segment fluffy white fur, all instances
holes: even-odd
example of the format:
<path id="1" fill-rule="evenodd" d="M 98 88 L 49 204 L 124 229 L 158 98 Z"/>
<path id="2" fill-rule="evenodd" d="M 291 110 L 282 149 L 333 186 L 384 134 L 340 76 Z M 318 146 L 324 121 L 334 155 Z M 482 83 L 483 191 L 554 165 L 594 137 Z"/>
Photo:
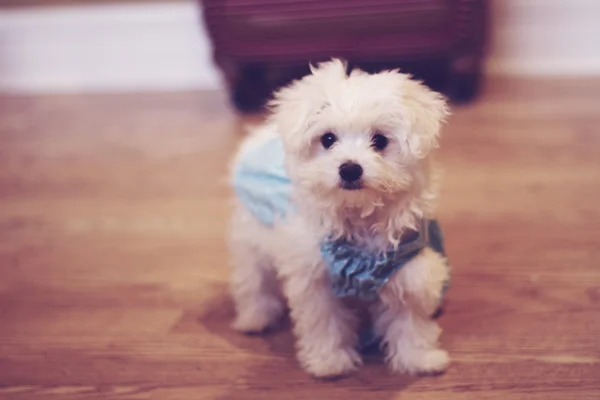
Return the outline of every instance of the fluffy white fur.
<path id="1" fill-rule="evenodd" d="M 239 155 L 276 134 L 282 138 L 286 154 L 286 167 L 293 184 L 293 198 L 298 210 L 271 228 L 263 225 L 238 203 L 233 214 L 231 239 L 233 258 L 232 290 L 237 314 L 233 327 L 243 332 L 260 332 L 277 322 L 288 305 L 297 341 L 297 357 L 302 366 L 315 377 L 328 377 L 346 374 L 356 369 L 362 362 L 356 348 L 359 318 L 334 297 L 319 248 L 320 241 L 327 235 L 342 236 L 373 250 L 381 250 L 400 244 L 404 231 L 415 228 L 419 218 L 432 218 L 438 192 L 435 168 L 432 164 L 431 150 L 437 146 L 440 126 L 447 114 L 446 102 L 441 96 L 404 74 L 392 70 L 372 75 L 355 69 L 348 75 L 343 61 L 333 60 L 311 69 L 313 73 L 275 93 L 270 120 L 247 138 L 240 148 Z M 448 354 L 437 346 L 441 330 L 430 316 L 436 309 L 448 272 L 441 255 L 430 249 L 425 249 L 398 272 L 382 289 L 379 303 L 369 308 L 376 330 L 383 336 L 388 365 L 395 371 L 431 373 L 443 371 L 449 363 Z M 364 171 L 363 188 L 359 190 L 345 190 L 340 187 L 339 165 L 350 160 L 361 165 Z M 374 151 L 371 136 L 380 131 L 389 138 L 389 146 L 382 152 Z M 333 132 L 339 139 L 330 149 L 324 149 L 319 138 L 326 132 Z"/>

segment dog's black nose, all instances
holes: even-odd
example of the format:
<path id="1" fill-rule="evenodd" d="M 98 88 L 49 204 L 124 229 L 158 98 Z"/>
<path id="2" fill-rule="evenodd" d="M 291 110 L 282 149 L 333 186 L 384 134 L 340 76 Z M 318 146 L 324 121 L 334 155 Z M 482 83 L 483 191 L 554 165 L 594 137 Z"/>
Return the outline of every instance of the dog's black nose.
<path id="1" fill-rule="evenodd" d="M 339 167 L 339 174 L 342 180 L 349 183 L 355 182 L 359 180 L 362 176 L 363 172 L 363 168 L 358 164 L 351 162 L 346 162 Z"/>

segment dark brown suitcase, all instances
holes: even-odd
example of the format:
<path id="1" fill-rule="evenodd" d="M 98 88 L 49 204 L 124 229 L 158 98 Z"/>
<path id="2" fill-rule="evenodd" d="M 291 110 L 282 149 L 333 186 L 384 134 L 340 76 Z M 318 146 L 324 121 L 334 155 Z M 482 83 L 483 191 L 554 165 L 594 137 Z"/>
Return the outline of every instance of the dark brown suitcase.
<path id="1" fill-rule="evenodd" d="M 236 107 L 242 111 L 253 111 L 260 108 L 273 90 L 308 72 L 308 63 L 338 57 L 348 59 L 350 67 L 357 66 L 373 72 L 385 68 L 400 68 L 423 80 L 433 88 L 445 93 L 454 100 L 466 101 L 474 97 L 478 91 L 485 40 L 486 16 L 486 0 L 199 0 L 203 7 L 203 14 L 213 46 L 214 60 L 223 73 Z"/>

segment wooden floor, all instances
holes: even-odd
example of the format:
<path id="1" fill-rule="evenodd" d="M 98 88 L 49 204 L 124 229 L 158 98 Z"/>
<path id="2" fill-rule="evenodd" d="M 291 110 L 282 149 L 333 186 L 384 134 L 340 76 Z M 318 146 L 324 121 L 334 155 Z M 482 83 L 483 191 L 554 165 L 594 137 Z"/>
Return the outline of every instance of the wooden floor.
<path id="1" fill-rule="evenodd" d="M 224 243 L 228 205 L 224 166 L 242 132 L 240 123 L 229 110 L 221 94 L 199 93 L 115 96 L 0 97 L 0 399 L 330 399 L 493 400 L 600 399 L 600 104 L 600 81 L 578 81 L 493 81 L 480 103 L 457 109 L 445 131 L 440 155 L 447 169 L 440 218 L 445 229 L 454 275 L 447 310 L 441 321 L 444 328 L 443 342 L 455 360 L 445 376 L 416 378 L 390 375 L 378 359 L 370 360 L 358 375 L 331 383 L 312 380 L 295 364 L 291 335 L 286 329 L 263 337 L 244 337 L 228 328 L 233 311 L 227 293 L 227 257 Z"/>

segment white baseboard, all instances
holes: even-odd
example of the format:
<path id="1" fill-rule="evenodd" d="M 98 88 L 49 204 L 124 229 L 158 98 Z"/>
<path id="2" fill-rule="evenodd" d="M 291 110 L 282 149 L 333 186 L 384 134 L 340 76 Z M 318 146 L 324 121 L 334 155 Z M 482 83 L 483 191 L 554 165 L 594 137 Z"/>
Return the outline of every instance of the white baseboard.
<path id="1" fill-rule="evenodd" d="M 221 87 L 220 75 L 211 60 L 211 47 L 202 25 L 200 11 L 192 0 L 186 2 L 114 4 L 11 9 L 0 12 L 0 92 L 73 92 L 214 89 Z M 600 15 L 600 0 L 497 0 L 492 3 L 494 17 L 493 50 L 487 64 L 488 72 L 492 74 L 546 75 L 600 75 L 600 28 L 596 16 Z"/>

